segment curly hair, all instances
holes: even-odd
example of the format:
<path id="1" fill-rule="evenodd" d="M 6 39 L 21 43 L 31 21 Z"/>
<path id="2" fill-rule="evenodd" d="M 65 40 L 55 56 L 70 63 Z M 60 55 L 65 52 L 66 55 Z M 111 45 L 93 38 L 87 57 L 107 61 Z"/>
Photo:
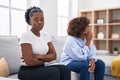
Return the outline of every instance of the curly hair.
<path id="1" fill-rule="evenodd" d="M 33 13 L 39 12 L 43 14 L 43 11 L 38 7 L 33 6 L 35 7 L 31 7 L 26 10 L 25 14 L 25 18 L 26 22 L 30 25 L 29 21 L 30 19 L 31 16 L 32 18 Z"/>
<path id="2" fill-rule="evenodd" d="M 68 25 L 68 27 L 67 31 L 68 35 L 74 36 L 79 38 L 83 33 L 85 29 L 89 24 L 90 22 L 88 18 L 86 17 L 81 16 L 83 17 L 78 17 L 71 20 L 70 21 Z"/>

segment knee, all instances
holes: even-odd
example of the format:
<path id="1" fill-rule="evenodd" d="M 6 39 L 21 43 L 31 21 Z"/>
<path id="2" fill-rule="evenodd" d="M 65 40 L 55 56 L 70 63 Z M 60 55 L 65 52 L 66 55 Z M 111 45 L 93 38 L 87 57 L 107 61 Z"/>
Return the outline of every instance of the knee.
<path id="1" fill-rule="evenodd" d="M 83 62 L 82 69 L 88 69 L 89 65 L 88 61 L 87 63 L 86 61 L 84 64 Z"/>
<path id="2" fill-rule="evenodd" d="M 58 76 L 60 76 L 60 72 L 59 69 L 58 69 L 55 67 L 50 67 L 51 69 L 50 68 L 51 72 L 51 75 Z"/>
<path id="3" fill-rule="evenodd" d="M 105 68 L 105 64 L 102 60 L 98 59 L 96 63 L 96 67 L 97 66 L 104 69 Z"/>
<path id="4" fill-rule="evenodd" d="M 67 66 L 63 65 L 59 65 L 59 68 L 61 71 L 70 73 L 71 71 Z"/>

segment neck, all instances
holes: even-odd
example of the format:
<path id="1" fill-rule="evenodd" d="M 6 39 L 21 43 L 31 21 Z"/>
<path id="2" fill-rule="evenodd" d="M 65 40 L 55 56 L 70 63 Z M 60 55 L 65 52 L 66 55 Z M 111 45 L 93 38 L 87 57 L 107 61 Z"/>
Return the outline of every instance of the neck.
<path id="1" fill-rule="evenodd" d="M 40 37 L 40 32 L 36 30 L 31 29 L 31 30 L 33 33 L 34 34 L 39 37 Z"/>

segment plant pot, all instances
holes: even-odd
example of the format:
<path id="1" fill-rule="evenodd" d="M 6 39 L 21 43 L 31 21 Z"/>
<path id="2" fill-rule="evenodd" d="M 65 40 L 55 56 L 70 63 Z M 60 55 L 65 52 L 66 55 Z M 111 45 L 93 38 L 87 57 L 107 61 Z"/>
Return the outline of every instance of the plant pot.
<path id="1" fill-rule="evenodd" d="M 118 51 L 114 51 L 114 54 L 118 54 Z"/>

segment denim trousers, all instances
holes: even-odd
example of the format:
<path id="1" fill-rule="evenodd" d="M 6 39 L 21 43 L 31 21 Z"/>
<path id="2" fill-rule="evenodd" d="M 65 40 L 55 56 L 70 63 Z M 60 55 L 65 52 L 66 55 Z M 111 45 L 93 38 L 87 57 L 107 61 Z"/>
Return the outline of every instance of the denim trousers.
<path id="1" fill-rule="evenodd" d="M 90 73 L 88 69 L 89 67 L 89 61 L 85 60 L 87 61 L 83 60 L 81 61 L 73 61 L 67 65 L 71 70 L 72 71 L 80 74 L 80 80 L 90 80 Z M 105 64 L 102 60 L 98 59 L 97 60 L 95 63 L 94 77 L 94 80 L 104 80 Z"/>

